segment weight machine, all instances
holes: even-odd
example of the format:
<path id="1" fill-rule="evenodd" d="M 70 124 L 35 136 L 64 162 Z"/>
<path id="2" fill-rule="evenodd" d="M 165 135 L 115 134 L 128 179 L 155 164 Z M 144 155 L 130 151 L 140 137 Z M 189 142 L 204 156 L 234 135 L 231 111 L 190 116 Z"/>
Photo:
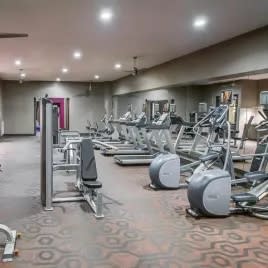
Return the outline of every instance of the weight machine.
<path id="1" fill-rule="evenodd" d="M 75 150 L 76 154 L 73 156 L 78 160 L 74 163 L 64 162 L 66 163 L 53 163 L 53 133 L 52 129 L 53 127 L 52 118 L 53 109 L 52 104 L 48 99 L 44 98 L 41 101 L 41 184 L 40 182 L 41 190 L 41 202 L 45 210 L 53 210 L 53 204 L 63 202 L 86 201 L 94 212 L 96 218 L 103 218 L 102 207 L 102 194 L 98 192 L 98 189 L 102 188 L 102 183 L 97 180 L 97 173 L 93 145 L 91 139 L 78 139 L 78 138 L 71 140 L 67 139 L 67 143 L 61 150 L 67 153 L 71 146 L 75 146 Z M 76 183 L 75 185 L 78 190 L 78 196 L 55 197 L 56 196 L 53 190 L 53 173 L 59 170 L 64 170 L 68 171 L 72 170 L 76 170 Z"/>

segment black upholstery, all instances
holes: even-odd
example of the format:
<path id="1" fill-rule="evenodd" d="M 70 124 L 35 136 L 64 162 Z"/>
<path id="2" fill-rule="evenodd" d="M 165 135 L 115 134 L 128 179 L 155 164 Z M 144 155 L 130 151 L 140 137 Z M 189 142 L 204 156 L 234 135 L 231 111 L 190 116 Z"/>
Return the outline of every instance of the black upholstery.
<path id="1" fill-rule="evenodd" d="M 252 194 L 248 193 L 238 193 L 240 194 L 235 194 L 231 196 L 232 200 L 237 203 L 244 202 L 251 202 L 256 203 L 258 200 L 256 196 Z"/>
<path id="2" fill-rule="evenodd" d="M 98 181 L 83 181 L 83 185 L 88 188 L 95 189 L 102 188 L 102 183 Z"/>
<path id="3" fill-rule="evenodd" d="M 81 143 L 81 172 L 82 180 L 88 181 L 92 181 L 97 180 L 97 171 L 94 153 L 94 150 L 92 141 L 89 139 L 83 139 Z"/>

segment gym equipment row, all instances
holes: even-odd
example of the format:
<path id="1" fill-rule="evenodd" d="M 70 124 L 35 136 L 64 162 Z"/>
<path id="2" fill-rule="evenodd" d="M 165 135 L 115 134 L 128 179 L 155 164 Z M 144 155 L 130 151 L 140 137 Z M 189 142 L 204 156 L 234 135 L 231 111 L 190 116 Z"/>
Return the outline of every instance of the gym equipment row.
<path id="1" fill-rule="evenodd" d="M 207 169 L 192 175 L 189 179 L 189 184 L 187 194 L 190 205 L 190 207 L 185 211 L 190 215 L 197 218 L 204 216 L 211 217 L 220 217 L 229 216 L 233 214 L 244 214 L 267 220 L 268 218 L 268 205 L 258 203 L 268 195 L 268 175 L 265 170 L 266 170 L 268 154 L 267 145 L 268 136 L 266 134 L 258 143 L 251 167 L 250 172 L 244 174 L 244 179 L 252 185 L 249 190 L 243 193 L 238 193 L 232 194 L 232 189 L 233 175 L 228 166 L 232 156 L 230 148 L 231 129 L 231 125 L 227 120 L 220 128 L 221 131 L 227 131 L 226 156 L 225 155 L 226 160 L 222 169 Z M 260 104 L 264 106 L 264 111 L 267 111 L 268 105 L 268 92 L 261 92 L 260 97 Z M 267 118 L 257 126 L 257 129 L 267 129 Z M 230 206 L 230 199 L 232 202 L 232 206 Z"/>
<path id="2" fill-rule="evenodd" d="M 231 152 L 231 141 L 233 129 L 233 124 L 229 122 L 230 118 L 230 108 L 233 109 L 229 102 L 225 104 L 221 104 L 202 117 L 200 121 L 194 124 L 181 120 L 185 127 L 182 128 L 175 143 L 175 148 L 155 154 L 156 156 L 152 161 L 149 170 L 151 181 L 151 187 L 159 189 L 178 189 L 188 187 L 188 195 L 191 208 L 187 210 L 190 214 L 195 215 L 202 214 L 208 216 L 225 216 L 235 213 L 245 213 L 266 219 L 268 208 L 259 206 L 251 206 L 268 194 L 268 184 L 267 180 L 268 176 L 265 171 L 267 165 L 268 151 L 268 136 L 264 136 L 258 141 L 255 153 L 246 155 L 238 154 L 239 150 L 243 147 L 248 129 L 245 127 L 241 138 L 241 142 L 236 152 Z M 186 127 L 189 127 L 194 135 L 194 141 L 190 146 L 190 151 L 199 154 L 199 160 L 195 162 L 196 166 L 191 166 L 192 170 L 188 169 L 183 169 L 183 164 L 181 167 L 181 155 L 175 154 L 182 149 L 178 144 L 178 140 L 180 140 Z M 240 177 L 236 176 L 234 170 L 234 161 L 244 161 L 250 159 L 252 160 L 249 172 Z M 250 190 L 243 194 L 231 194 L 231 187 L 240 184 L 246 184 L 250 186 Z M 256 127 L 256 131 L 261 132 L 267 131 L 268 121 L 266 117 Z M 185 183 L 180 183 L 180 173 L 192 171 L 192 175 L 187 179 Z M 264 106 L 264 112 L 268 103 L 268 94 L 262 92 L 261 97 L 260 104 Z M 132 121 L 123 123 L 128 126 L 134 126 L 138 129 L 143 128 Z M 235 202 L 235 208 L 229 208 L 229 202 L 231 198 Z M 154 128 L 147 127 L 143 124 L 146 129 L 145 136 Z M 122 157 L 127 159 L 129 156 L 120 156 L 115 156 L 116 161 Z M 253 117 L 250 117 L 248 122 L 247 127 L 251 124 Z M 196 145 L 202 145 L 202 150 Z M 205 136 L 203 129 L 207 129 Z"/>

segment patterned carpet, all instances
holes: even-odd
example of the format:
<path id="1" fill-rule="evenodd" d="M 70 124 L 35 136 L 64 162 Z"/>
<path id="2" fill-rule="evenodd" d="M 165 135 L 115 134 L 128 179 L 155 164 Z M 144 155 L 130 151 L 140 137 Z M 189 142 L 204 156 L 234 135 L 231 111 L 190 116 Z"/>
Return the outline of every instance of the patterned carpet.
<path id="1" fill-rule="evenodd" d="M 27 137 L 25 138 L 9 138 L 0 143 L 0 161 L 3 165 L 4 172 L 0 176 L 0 213 L 1 223 L 7 224 L 22 233 L 22 238 L 16 243 L 20 253 L 11 264 L 0 264 L 0 267 L 20 267 L 27 268 L 38 267 L 55 268 L 122 267 L 126 268 L 135 267 L 159 267 L 206 268 L 231 267 L 255 268 L 268 267 L 268 222 L 245 216 L 237 216 L 221 219 L 203 219 L 197 220 L 185 216 L 185 209 L 188 205 L 185 190 L 171 191 L 149 191 L 143 188 L 149 183 L 148 167 L 119 167 L 113 162 L 113 158 L 103 156 L 96 152 L 98 170 L 100 179 L 103 183 L 104 205 L 105 218 L 97 221 L 85 203 L 78 203 L 58 204 L 52 212 L 46 212 L 41 208 L 39 199 L 39 144 L 37 138 Z M 60 171 L 55 177 L 55 190 L 60 191 L 73 188 L 74 176 Z"/>

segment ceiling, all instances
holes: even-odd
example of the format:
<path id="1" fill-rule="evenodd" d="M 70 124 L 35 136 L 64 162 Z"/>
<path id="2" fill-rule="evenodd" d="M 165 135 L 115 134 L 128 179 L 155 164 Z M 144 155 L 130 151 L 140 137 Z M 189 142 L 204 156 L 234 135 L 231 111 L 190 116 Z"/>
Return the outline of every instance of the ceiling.
<path id="1" fill-rule="evenodd" d="M 268 0 L 262 0 L 140 0 L 49 0 L 0 0 L 0 32 L 27 32 L 30 36 L 26 39 L 0 39 L 0 78 L 5 79 L 19 79 L 19 68 L 14 65 L 14 60 L 18 58 L 22 59 L 22 67 L 27 75 L 26 80 L 38 80 L 51 81 L 60 76 L 62 80 L 75 81 L 90 81 L 96 73 L 100 75 L 100 81 L 111 81 L 127 75 L 123 70 L 132 68 L 132 57 L 138 55 L 138 67 L 147 68 L 192 52 L 263 26 L 268 25 Z M 208 23 L 204 30 L 194 29 L 192 25 L 195 18 L 200 15 L 208 17 Z M 104 23 L 99 20 L 99 13 L 104 8 L 110 8 L 114 15 L 110 23 Z M 75 49 L 80 49 L 83 54 L 82 60 L 74 60 L 71 55 Z M 122 71 L 115 70 L 113 65 L 119 61 L 122 65 Z M 65 66 L 71 70 L 66 74 L 62 74 L 60 69 Z"/>

